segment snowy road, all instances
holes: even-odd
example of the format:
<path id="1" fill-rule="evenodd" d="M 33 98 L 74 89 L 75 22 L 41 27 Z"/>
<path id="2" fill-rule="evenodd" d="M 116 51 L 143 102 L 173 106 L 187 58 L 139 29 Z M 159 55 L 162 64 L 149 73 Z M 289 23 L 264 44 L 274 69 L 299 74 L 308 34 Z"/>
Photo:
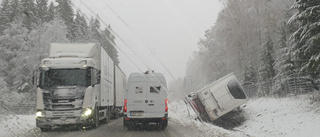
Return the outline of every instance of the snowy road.
<path id="1" fill-rule="evenodd" d="M 127 130 L 127 128 L 123 128 L 122 121 L 124 120 L 121 118 L 115 120 L 111 120 L 109 123 L 100 125 L 97 129 L 89 129 L 85 131 L 77 129 L 70 130 L 66 130 L 63 128 L 58 128 L 51 130 L 53 131 L 46 132 L 42 132 L 38 130 L 37 130 L 33 133 L 26 135 L 26 137 L 58 137 L 56 136 L 63 137 L 86 137 L 90 136 L 95 137 L 110 136 L 110 137 L 114 136 L 121 137 L 177 137 L 190 136 L 195 137 L 200 136 L 199 132 L 195 129 L 191 129 L 187 127 L 183 127 L 180 125 L 169 121 L 169 123 L 168 127 L 164 131 L 159 129 L 156 125 L 150 125 L 147 129 L 143 129 L 139 127 L 134 128 L 136 129 L 131 130 Z"/>
<path id="2" fill-rule="evenodd" d="M 190 117 L 189 112 L 184 102 L 182 101 L 176 101 L 169 104 L 169 125 L 164 131 L 160 130 L 155 126 L 151 126 L 145 130 L 138 127 L 133 130 L 124 129 L 122 125 L 122 118 L 115 120 L 111 120 L 109 123 L 100 125 L 97 129 L 89 129 L 85 131 L 77 129 L 68 130 L 64 128 L 53 129 L 51 132 L 42 132 L 36 127 L 34 115 L 24 115 L 0 114 L 0 137 L 26 137 L 58 137 L 87 137 L 91 136 L 98 137 L 102 136 L 107 137 L 111 136 L 128 137 L 164 137 L 206 137 L 210 136 L 225 137 L 268 137 L 272 136 L 277 137 L 319 137 L 320 131 L 320 103 L 314 103 L 309 100 L 310 96 L 301 96 L 299 97 L 289 97 L 280 99 L 270 98 L 251 99 L 243 108 L 243 114 L 246 120 L 242 125 L 231 130 L 227 130 L 217 126 L 208 123 L 204 123 L 194 120 L 195 116 L 190 110 Z"/>

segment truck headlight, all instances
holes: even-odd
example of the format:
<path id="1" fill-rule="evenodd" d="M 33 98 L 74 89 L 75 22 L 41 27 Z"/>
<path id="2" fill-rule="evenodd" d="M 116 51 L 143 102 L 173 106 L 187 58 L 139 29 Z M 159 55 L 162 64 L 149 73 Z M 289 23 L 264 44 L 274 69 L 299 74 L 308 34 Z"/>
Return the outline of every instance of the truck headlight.
<path id="1" fill-rule="evenodd" d="M 45 113 L 42 111 L 37 111 L 36 114 L 37 119 L 39 117 L 45 117 Z"/>
<path id="2" fill-rule="evenodd" d="M 92 109 L 90 108 L 86 108 L 82 110 L 82 112 L 81 116 L 86 117 L 91 115 L 92 113 Z"/>

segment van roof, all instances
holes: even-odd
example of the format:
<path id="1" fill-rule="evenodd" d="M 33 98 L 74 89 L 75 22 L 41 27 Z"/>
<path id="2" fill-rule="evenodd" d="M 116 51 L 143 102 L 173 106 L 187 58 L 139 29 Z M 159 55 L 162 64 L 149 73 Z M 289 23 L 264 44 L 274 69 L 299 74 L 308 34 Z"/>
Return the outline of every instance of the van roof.
<path id="1" fill-rule="evenodd" d="M 166 81 L 163 74 L 161 73 L 150 73 L 146 74 L 138 73 L 131 73 L 128 79 L 128 82 L 141 81 L 148 81 L 153 82 L 157 83 L 155 82 L 161 82 L 164 86 L 168 86 L 166 84 Z"/>

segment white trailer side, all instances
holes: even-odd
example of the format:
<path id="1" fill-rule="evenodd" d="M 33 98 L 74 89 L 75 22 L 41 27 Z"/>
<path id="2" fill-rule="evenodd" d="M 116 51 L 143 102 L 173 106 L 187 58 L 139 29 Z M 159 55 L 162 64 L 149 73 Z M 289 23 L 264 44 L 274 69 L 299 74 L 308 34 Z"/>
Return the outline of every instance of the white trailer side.
<path id="1" fill-rule="evenodd" d="M 101 103 L 100 106 L 113 106 L 114 95 L 113 97 L 114 92 L 113 88 L 114 80 L 113 60 L 111 58 L 103 48 L 101 47 L 102 48 L 101 53 L 101 80 L 100 78 L 101 84 L 101 91 L 99 99 L 100 100 L 99 102 Z"/>
<path id="2" fill-rule="evenodd" d="M 114 96 L 115 94 L 114 100 L 115 108 L 119 109 L 121 114 L 123 112 L 124 98 L 124 93 L 126 90 L 126 76 L 118 66 L 115 66 L 115 92 Z"/>

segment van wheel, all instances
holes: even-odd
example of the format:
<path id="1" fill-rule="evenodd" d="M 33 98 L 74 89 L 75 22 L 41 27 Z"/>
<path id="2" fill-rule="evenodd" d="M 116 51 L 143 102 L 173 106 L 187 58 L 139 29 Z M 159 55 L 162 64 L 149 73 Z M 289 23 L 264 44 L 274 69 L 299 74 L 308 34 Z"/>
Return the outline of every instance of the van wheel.
<path id="1" fill-rule="evenodd" d="M 161 125 L 161 129 L 164 130 L 165 130 L 165 129 L 168 125 L 168 120 L 164 121 L 162 121 L 160 125 Z"/>
<path id="2" fill-rule="evenodd" d="M 132 123 L 128 121 L 127 126 L 128 130 L 132 130 L 133 128 L 133 123 Z"/>

